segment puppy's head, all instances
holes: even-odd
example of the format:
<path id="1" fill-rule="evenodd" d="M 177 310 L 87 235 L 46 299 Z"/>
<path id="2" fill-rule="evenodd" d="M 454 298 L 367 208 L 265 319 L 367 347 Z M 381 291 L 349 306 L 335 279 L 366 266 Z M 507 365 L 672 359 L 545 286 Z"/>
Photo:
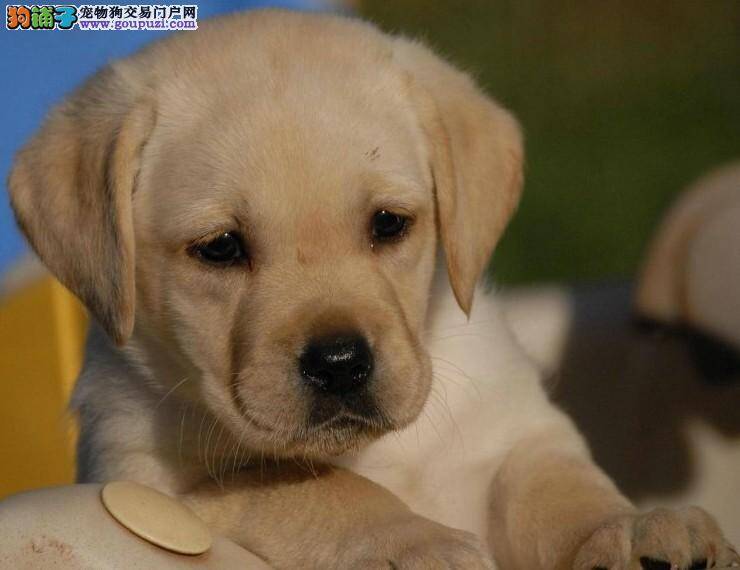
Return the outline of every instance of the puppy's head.
<path id="1" fill-rule="evenodd" d="M 177 36 L 102 71 L 51 114 L 43 129 L 20 153 L 10 179 L 11 198 L 20 223 L 34 247 L 58 278 L 81 297 L 116 344 L 130 346 L 165 390 L 186 378 L 180 393 L 204 405 L 248 446 L 288 454 L 320 455 L 340 452 L 414 420 L 426 400 L 432 372 L 422 341 L 437 241 L 443 245 L 452 288 L 463 310 L 470 310 L 474 287 L 518 199 L 521 183 L 522 146 L 516 122 L 461 74 L 419 44 L 387 36 L 362 23 L 326 16 L 260 12 L 227 21 L 212 21 L 197 32 Z"/>

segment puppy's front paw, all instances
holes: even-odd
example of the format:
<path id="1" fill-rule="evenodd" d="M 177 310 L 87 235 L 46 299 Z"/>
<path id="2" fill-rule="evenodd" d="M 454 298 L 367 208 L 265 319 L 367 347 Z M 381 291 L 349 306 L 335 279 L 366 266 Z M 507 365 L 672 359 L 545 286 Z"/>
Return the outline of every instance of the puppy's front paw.
<path id="1" fill-rule="evenodd" d="M 445 570 L 451 569 L 493 570 L 493 563 L 485 548 L 475 536 L 467 532 L 450 528 L 419 516 L 412 515 L 390 524 L 386 524 L 356 536 L 345 548 L 338 568 L 357 568 L 377 570 Z"/>
<path id="2" fill-rule="evenodd" d="M 713 518 L 699 507 L 690 507 L 678 511 L 659 509 L 643 514 L 622 516 L 603 525 L 596 530 L 580 549 L 575 559 L 574 570 L 698 570 L 707 568 L 723 568 L 740 565 L 740 556 L 726 540 Z"/>

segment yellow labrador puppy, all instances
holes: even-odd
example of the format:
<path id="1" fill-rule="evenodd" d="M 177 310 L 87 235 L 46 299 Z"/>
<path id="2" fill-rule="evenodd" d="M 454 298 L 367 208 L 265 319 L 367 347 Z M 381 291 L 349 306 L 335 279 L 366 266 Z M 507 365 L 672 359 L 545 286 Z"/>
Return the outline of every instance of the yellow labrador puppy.
<path id="1" fill-rule="evenodd" d="M 171 37 L 102 70 L 51 114 L 40 133 L 20 152 L 10 179 L 11 198 L 21 226 L 47 266 L 84 301 L 98 321 L 73 401 L 81 419 L 80 480 L 134 479 L 183 498 L 215 529 L 255 552 L 277 568 L 492 568 L 491 555 L 502 569 L 693 568 L 731 563 L 734 554 L 711 518 L 699 508 L 639 514 L 591 460 L 581 436 L 568 419 L 547 402 L 538 373 L 505 327 L 491 297 L 473 298 L 478 279 L 518 199 L 522 184 L 522 140 L 516 121 L 469 80 L 419 43 L 383 34 L 370 25 L 339 17 L 266 10 L 209 22 L 196 32 Z M 445 267 L 435 275 L 438 248 Z"/>

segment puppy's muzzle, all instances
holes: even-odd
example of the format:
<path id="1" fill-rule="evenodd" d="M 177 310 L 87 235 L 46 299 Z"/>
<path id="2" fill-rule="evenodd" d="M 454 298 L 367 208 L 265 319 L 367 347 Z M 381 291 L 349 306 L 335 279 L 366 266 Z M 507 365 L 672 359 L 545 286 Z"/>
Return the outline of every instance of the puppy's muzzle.
<path id="1" fill-rule="evenodd" d="M 307 345 L 299 360 L 299 365 L 301 376 L 307 385 L 313 390 L 317 397 L 332 397 L 342 399 L 351 397 L 363 391 L 371 378 L 374 366 L 373 354 L 366 339 L 358 334 L 352 333 L 343 335 L 333 335 L 311 340 Z"/>

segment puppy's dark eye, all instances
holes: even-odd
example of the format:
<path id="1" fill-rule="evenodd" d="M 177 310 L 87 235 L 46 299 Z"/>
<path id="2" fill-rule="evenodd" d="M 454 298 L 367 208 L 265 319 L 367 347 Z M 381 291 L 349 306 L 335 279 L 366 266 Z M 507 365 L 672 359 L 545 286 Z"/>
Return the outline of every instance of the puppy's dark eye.
<path id="1" fill-rule="evenodd" d="M 206 242 L 196 245 L 192 248 L 194 253 L 202 260 L 210 264 L 226 266 L 246 260 L 246 254 L 242 238 L 237 232 L 226 232 L 215 237 Z"/>
<path id="2" fill-rule="evenodd" d="M 385 210 L 380 210 L 374 214 L 372 221 L 372 230 L 373 238 L 379 240 L 390 240 L 403 236 L 408 226 L 408 218 L 398 214 Z"/>

